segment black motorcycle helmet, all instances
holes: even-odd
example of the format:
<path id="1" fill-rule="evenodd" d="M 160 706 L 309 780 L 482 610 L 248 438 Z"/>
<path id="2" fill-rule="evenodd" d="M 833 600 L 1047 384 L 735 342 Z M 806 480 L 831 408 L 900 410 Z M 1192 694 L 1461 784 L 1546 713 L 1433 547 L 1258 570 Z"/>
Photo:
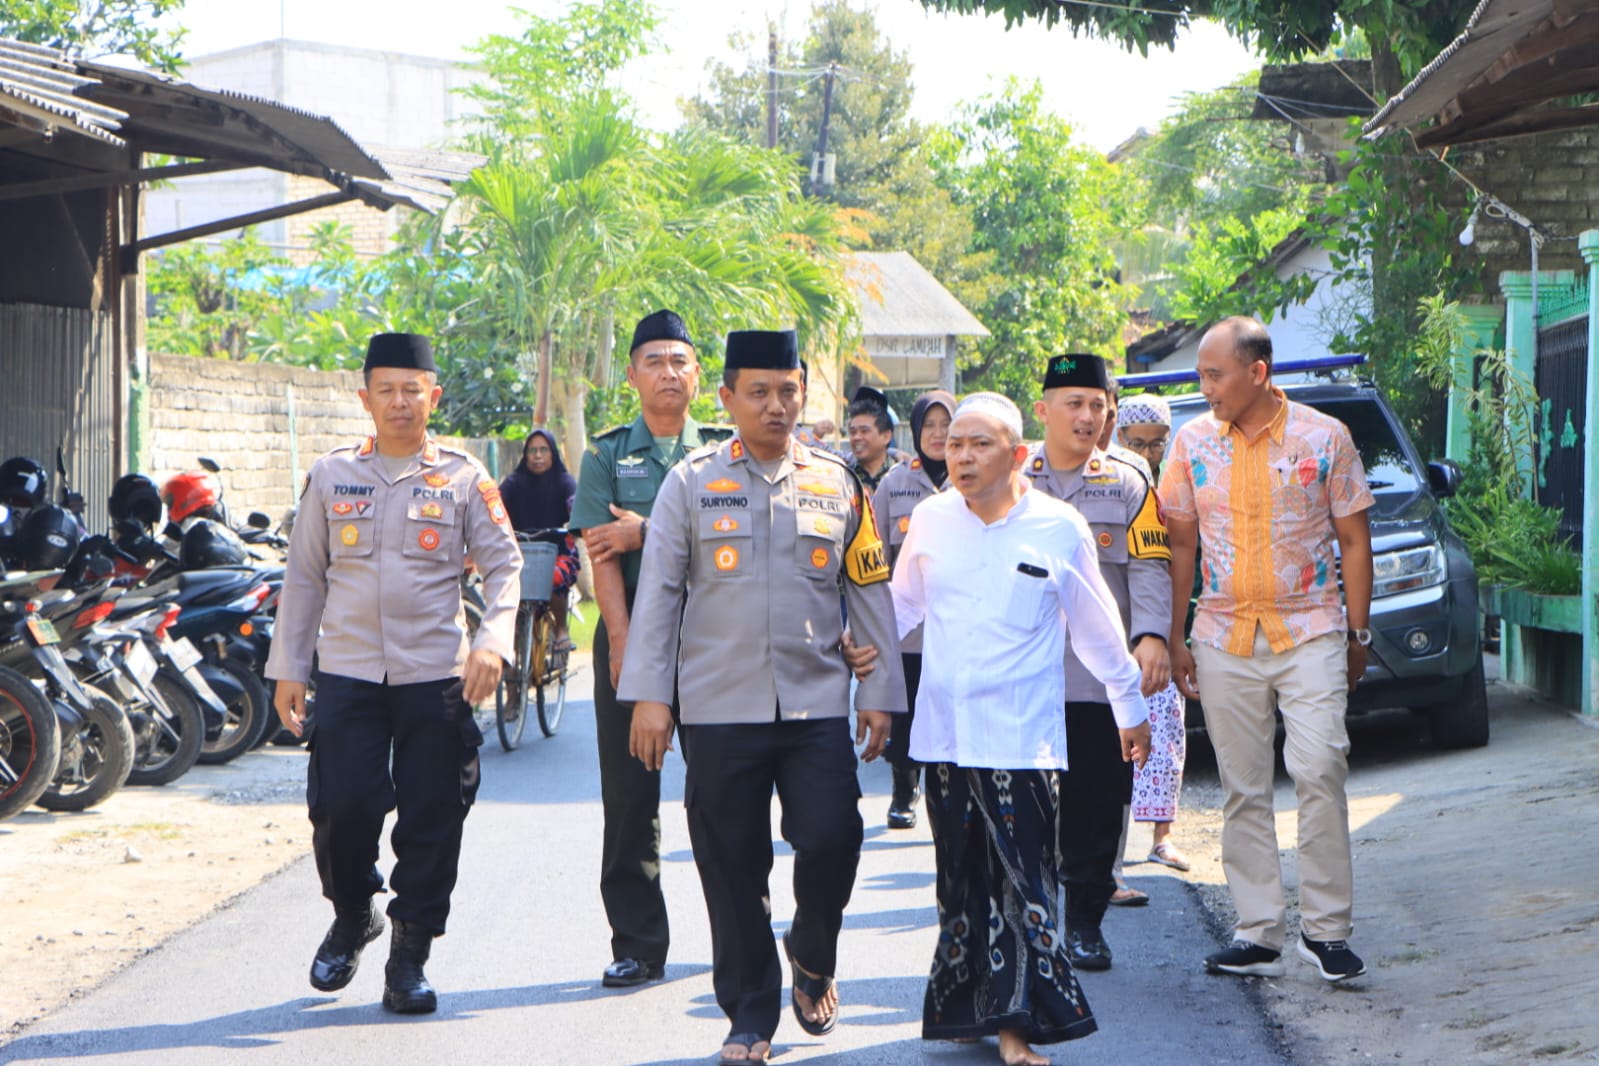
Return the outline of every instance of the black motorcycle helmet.
<path id="1" fill-rule="evenodd" d="M 247 559 L 247 553 L 242 541 L 230 530 L 218 523 L 207 520 L 195 522 L 183 536 L 180 551 L 180 561 L 183 569 L 188 570 L 243 564 Z"/>
<path id="2" fill-rule="evenodd" d="M 160 492 L 153 480 L 142 474 L 132 473 L 121 476 L 114 484 L 108 503 L 110 516 L 115 524 L 129 519 L 137 521 L 146 529 L 155 527 L 161 520 L 163 506 Z"/>
<path id="3" fill-rule="evenodd" d="M 116 550 L 111 538 L 97 534 L 83 538 L 66 567 L 57 588 L 75 589 L 115 576 Z"/>
<path id="4" fill-rule="evenodd" d="M 37 461 L 24 457 L 14 457 L 0 464 L 0 502 L 15 508 L 25 509 L 38 507 L 46 501 L 48 478 L 46 470 Z"/>
<path id="5" fill-rule="evenodd" d="M 73 515 L 63 507 L 51 505 L 34 508 L 28 515 L 14 541 L 13 560 L 24 568 L 30 570 L 53 570 L 63 568 L 73 556 L 81 537 L 80 529 Z"/>

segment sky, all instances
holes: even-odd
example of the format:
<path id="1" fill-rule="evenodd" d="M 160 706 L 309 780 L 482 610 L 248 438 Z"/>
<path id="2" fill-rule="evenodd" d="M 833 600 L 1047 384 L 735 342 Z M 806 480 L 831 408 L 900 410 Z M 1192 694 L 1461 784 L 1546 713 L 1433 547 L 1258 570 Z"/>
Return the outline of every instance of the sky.
<path id="1" fill-rule="evenodd" d="M 1258 59 L 1215 24 L 1198 24 L 1171 50 L 1153 50 L 1147 59 L 1107 42 L 1075 38 L 1061 26 L 1048 32 L 1031 23 L 1006 33 L 1002 19 L 929 13 L 917 0 L 861 0 L 875 11 L 880 29 L 896 50 L 907 51 L 914 66 L 913 117 L 928 122 L 948 121 L 962 102 L 1001 88 L 1009 75 L 1042 82 L 1047 107 L 1069 119 L 1080 140 L 1107 151 L 1142 127 L 1154 129 L 1182 93 L 1222 87 L 1260 64 Z M 504 0 L 214 0 L 187 0 L 177 19 L 188 30 L 182 51 L 192 57 L 280 37 L 449 58 L 467 58 L 466 47 L 489 33 L 515 33 L 519 20 Z M 741 68 L 747 59 L 726 44 L 731 33 L 742 31 L 764 44 L 769 18 L 786 39 L 804 36 L 810 2 L 745 3 L 740 0 L 657 0 L 665 16 L 659 34 L 665 49 L 637 60 L 623 72 L 623 83 L 637 102 L 642 120 L 658 129 L 672 128 L 680 120 L 676 101 L 696 95 L 708 83 L 707 64 L 716 59 Z M 564 5 L 543 0 L 521 0 L 515 5 L 545 16 L 557 14 Z"/>

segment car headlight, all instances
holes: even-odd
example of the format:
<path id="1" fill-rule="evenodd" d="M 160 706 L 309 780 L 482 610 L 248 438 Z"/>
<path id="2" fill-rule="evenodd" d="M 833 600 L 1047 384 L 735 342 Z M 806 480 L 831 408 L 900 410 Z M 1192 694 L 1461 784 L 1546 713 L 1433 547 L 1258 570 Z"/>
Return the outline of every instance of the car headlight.
<path id="1" fill-rule="evenodd" d="M 1441 545 L 1434 544 L 1423 547 L 1376 554 L 1373 559 L 1374 569 L 1373 597 L 1381 597 L 1442 584 L 1447 578 L 1446 555 Z"/>

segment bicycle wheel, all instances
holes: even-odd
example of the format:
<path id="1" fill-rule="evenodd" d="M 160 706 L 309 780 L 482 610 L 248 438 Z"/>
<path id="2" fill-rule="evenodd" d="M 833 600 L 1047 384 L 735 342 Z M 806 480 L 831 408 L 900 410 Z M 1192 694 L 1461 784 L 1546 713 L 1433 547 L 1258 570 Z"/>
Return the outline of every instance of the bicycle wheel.
<path id="1" fill-rule="evenodd" d="M 515 662 L 502 674 L 501 683 L 496 692 L 496 725 L 502 747 L 505 752 L 513 751 L 519 745 L 526 725 L 529 679 L 531 668 L 534 623 L 528 611 L 518 611 L 515 632 Z"/>
<path id="2" fill-rule="evenodd" d="M 536 711 L 542 733 L 547 738 L 555 735 L 565 707 L 568 653 L 555 648 L 555 627 L 553 615 L 547 611 L 540 616 L 536 646 L 540 671 L 536 692 Z"/>

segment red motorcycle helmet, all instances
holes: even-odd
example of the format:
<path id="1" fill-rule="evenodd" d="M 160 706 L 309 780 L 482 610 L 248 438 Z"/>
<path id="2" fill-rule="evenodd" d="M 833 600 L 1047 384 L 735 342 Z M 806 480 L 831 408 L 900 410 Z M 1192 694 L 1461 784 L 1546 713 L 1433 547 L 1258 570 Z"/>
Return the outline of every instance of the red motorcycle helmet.
<path id="1" fill-rule="evenodd" d="M 167 481 L 161 492 L 161 497 L 167 508 L 168 516 L 171 521 L 180 523 L 188 518 L 209 508 L 215 508 L 221 498 L 221 484 L 213 474 L 202 470 L 192 470 L 174 476 Z"/>

